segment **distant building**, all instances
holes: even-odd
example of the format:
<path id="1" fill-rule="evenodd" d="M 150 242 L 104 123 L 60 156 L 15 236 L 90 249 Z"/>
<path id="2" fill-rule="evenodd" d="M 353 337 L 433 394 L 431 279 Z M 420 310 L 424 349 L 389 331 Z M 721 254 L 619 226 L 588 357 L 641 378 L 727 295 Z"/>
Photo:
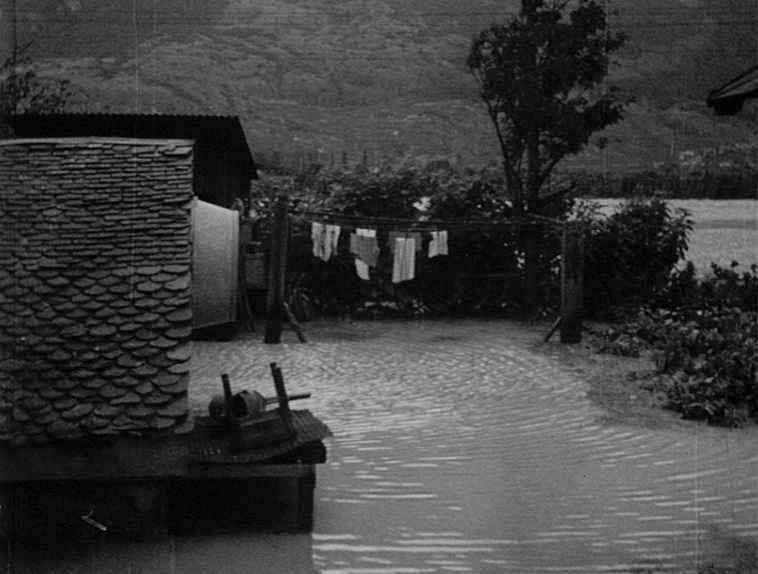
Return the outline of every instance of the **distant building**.
<path id="1" fill-rule="evenodd" d="M 238 198 L 247 204 L 251 180 L 257 179 L 257 168 L 248 145 L 244 131 L 237 117 L 231 116 L 136 114 L 18 114 L 10 119 L 16 138 L 107 137 L 161 139 L 193 139 L 194 162 L 193 185 L 195 195 L 201 200 L 223 207 L 231 207 Z"/>
<path id="2" fill-rule="evenodd" d="M 708 96 L 707 101 L 708 106 L 714 108 L 717 115 L 733 115 L 738 113 L 742 108 L 746 100 L 758 97 L 758 65 L 756 65 L 726 83 L 720 87 L 711 91 Z"/>

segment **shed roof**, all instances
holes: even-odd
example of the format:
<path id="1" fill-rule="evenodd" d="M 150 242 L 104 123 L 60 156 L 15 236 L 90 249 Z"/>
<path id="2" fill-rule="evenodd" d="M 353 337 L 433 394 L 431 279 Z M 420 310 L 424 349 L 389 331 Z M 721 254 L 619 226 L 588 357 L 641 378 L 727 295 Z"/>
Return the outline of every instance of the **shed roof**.
<path id="1" fill-rule="evenodd" d="M 234 116 L 143 114 L 74 113 L 18 114 L 9 119 L 15 134 L 18 138 L 41 137 L 117 137 L 159 139 L 191 139 L 195 141 L 196 153 L 227 158 L 247 171 L 250 179 L 257 178 L 257 169 L 243 129 L 238 118 Z"/>
<path id="2" fill-rule="evenodd" d="M 731 115 L 739 112 L 743 104 L 746 99 L 758 97 L 758 65 L 756 65 L 732 79 L 720 87 L 711 91 L 708 96 L 707 101 L 708 106 L 713 107 L 717 114 L 722 115 Z"/>

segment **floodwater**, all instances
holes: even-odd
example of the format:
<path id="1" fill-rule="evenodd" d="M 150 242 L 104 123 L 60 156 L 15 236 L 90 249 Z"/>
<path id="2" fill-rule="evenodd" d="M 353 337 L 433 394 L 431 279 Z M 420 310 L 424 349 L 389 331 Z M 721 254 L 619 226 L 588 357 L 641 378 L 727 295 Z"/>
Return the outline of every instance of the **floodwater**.
<path id="1" fill-rule="evenodd" d="M 587 395 L 587 382 L 548 351 L 534 349 L 541 333 L 507 321 L 479 321 L 316 323 L 305 325 L 311 342 L 301 345 L 286 331 L 284 345 L 264 346 L 259 334 L 228 343 L 195 343 L 193 402 L 201 406 L 220 389 L 219 374 L 229 372 L 234 388 L 255 388 L 273 394 L 268 368 L 270 360 L 281 364 L 290 393 L 310 391 L 314 396 L 297 407 L 309 408 L 332 427 L 327 463 L 319 466 L 313 533 L 272 535 L 245 532 L 126 543 L 102 539 L 52 553 L 23 548 L 7 566 L 6 572 L 168 572 L 298 572 L 328 574 L 374 574 L 544 572 L 698 572 L 716 551 L 755 569 L 758 559 L 751 541 L 758 537 L 758 443 L 755 431 L 716 429 L 694 424 L 650 428 L 609 424 Z M 744 556 L 735 559 L 717 543 L 728 539 Z"/>

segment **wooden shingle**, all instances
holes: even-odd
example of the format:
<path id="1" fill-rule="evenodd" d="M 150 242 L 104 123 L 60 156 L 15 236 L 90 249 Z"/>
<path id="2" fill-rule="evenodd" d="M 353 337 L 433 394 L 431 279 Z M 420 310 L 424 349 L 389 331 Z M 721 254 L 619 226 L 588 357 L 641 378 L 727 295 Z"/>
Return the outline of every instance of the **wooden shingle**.
<path id="1" fill-rule="evenodd" d="M 15 445 L 128 433 L 168 433 L 186 426 L 190 311 L 190 201 L 193 193 L 192 142 L 185 140 L 142 140 L 115 138 L 55 138 L 0 141 L 0 230 L 13 230 L 0 235 L 0 397 L 0 439 Z"/>

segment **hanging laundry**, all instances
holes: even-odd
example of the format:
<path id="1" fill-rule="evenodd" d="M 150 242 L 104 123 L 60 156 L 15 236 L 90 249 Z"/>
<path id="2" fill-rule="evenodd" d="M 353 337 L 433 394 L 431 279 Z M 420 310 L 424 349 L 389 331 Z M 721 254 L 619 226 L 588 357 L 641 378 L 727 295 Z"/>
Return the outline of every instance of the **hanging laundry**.
<path id="1" fill-rule="evenodd" d="M 351 235 L 351 252 L 371 267 L 375 267 L 377 263 L 377 259 L 379 254 L 379 249 L 376 237 L 376 230 L 370 229 L 356 229 L 355 233 Z"/>
<path id="2" fill-rule="evenodd" d="M 431 232 L 432 239 L 429 244 L 428 253 L 429 258 L 431 258 L 442 255 L 448 255 L 447 234 L 446 229 L 441 231 L 435 231 Z"/>
<path id="3" fill-rule="evenodd" d="M 421 250 L 422 246 L 422 236 L 420 232 L 389 232 L 388 237 L 389 239 L 390 253 L 394 254 L 395 242 L 395 238 L 409 238 L 413 239 L 416 251 Z"/>
<path id="4" fill-rule="evenodd" d="M 311 236 L 313 247 L 313 255 L 321 259 L 324 259 L 325 226 L 323 224 L 316 222 L 312 222 L 311 227 Z"/>
<path id="5" fill-rule="evenodd" d="M 337 253 L 341 228 L 337 225 L 325 224 L 324 239 L 324 247 L 323 260 L 328 261 L 333 253 Z"/>
<path id="6" fill-rule="evenodd" d="M 327 262 L 331 258 L 332 254 L 337 252 L 337 248 L 340 234 L 340 227 L 336 225 L 325 224 L 313 222 L 311 226 L 311 236 L 313 244 L 313 255 Z"/>
<path id="7" fill-rule="evenodd" d="M 394 241 L 393 275 L 392 282 L 397 283 L 414 279 L 415 275 L 415 260 L 416 242 L 414 237 L 396 237 Z"/>
<path id="8" fill-rule="evenodd" d="M 369 272 L 369 268 L 368 264 L 357 258 L 355 258 L 355 264 L 356 272 L 359 278 L 366 281 L 370 280 Z"/>
<path id="9" fill-rule="evenodd" d="M 350 237 L 350 249 L 352 254 L 356 255 L 355 262 L 356 272 L 359 277 L 364 280 L 369 280 L 369 267 L 376 267 L 379 250 L 376 238 L 376 230 L 359 228 Z"/>

